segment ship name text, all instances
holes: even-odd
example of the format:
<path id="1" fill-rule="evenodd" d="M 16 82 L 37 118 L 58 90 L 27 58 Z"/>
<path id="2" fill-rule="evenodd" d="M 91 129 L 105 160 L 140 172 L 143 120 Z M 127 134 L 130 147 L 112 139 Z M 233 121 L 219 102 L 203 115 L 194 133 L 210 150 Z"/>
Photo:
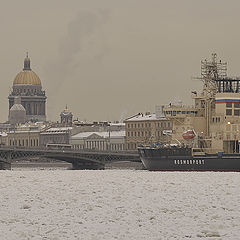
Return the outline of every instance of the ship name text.
<path id="1" fill-rule="evenodd" d="M 196 159 L 198 160 L 174 160 L 174 164 L 177 165 L 184 165 L 188 164 L 192 165 L 194 164 L 195 166 L 195 164 L 199 165 L 197 164 L 201 165 L 205 164 L 205 160 L 201 159 Z"/>

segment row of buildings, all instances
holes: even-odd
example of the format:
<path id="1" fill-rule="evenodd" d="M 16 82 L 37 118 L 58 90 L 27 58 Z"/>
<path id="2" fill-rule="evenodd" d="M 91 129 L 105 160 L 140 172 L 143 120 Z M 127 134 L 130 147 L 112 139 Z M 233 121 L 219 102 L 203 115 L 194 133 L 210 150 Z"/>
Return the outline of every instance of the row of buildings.
<path id="1" fill-rule="evenodd" d="M 49 145 L 59 145 L 66 144 L 70 145 L 75 149 L 92 149 L 105 151 L 108 150 L 117 151 L 121 151 L 125 150 L 125 135 L 124 124 L 115 124 L 109 123 L 103 126 L 102 124 L 96 123 L 78 126 L 62 126 L 59 124 L 46 125 L 42 122 L 33 123 L 29 122 L 29 123 L 24 124 L 13 127 L 9 126 L 9 128 L 1 131 L 0 136 L 0 145 L 5 146 L 27 147 L 36 148 L 41 147 L 39 148 L 45 147 Z"/>
<path id="2" fill-rule="evenodd" d="M 61 123 L 29 122 L 24 124 L 8 125 L 0 126 L 0 145 L 23 147 L 45 147 L 50 144 L 67 144 L 71 145 L 73 149 L 92 149 L 104 151 L 110 150 L 113 151 L 123 151 L 128 150 L 135 151 L 139 145 L 143 145 L 160 142 L 168 142 L 172 127 L 171 121 L 164 117 L 149 113 L 141 114 L 140 113 L 127 119 L 122 123 L 96 122 L 90 124 L 75 122 L 69 122 L 66 124 L 62 119 Z"/>

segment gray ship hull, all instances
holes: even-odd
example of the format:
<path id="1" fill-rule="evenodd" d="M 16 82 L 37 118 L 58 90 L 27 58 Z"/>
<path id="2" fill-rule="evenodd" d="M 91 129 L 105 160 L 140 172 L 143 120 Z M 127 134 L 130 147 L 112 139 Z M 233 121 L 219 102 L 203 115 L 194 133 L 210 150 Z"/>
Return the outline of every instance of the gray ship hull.
<path id="1" fill-rule="evenodd" d="M 139 148 L 139 152 L 141 160 L 146 169 L 153 171 L 240 171 L 240 154 L 227 154 L 223 155 L 213 154 L 207 154 L 203 156 L 196 156 L 186 155 L 172 156 L 162 155 L 158 149 L 149 149 Z"/>

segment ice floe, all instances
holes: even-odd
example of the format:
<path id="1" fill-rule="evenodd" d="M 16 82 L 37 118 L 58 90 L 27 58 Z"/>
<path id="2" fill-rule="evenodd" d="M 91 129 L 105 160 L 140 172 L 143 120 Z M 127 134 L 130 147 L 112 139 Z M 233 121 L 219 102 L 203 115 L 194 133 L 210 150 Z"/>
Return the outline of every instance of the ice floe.
<path id="1" fill-rule="evenodd" d="M 62 239 L 124 239 L 205 239 L 239 239 L 240 233 L 240 173 L 188 172 L 156 172 L 125 170 L 79 171 L 56 170 L 54 171 L 0 171 L 0 221 L 1 239 L 7 240 L 18 239 Z"/>

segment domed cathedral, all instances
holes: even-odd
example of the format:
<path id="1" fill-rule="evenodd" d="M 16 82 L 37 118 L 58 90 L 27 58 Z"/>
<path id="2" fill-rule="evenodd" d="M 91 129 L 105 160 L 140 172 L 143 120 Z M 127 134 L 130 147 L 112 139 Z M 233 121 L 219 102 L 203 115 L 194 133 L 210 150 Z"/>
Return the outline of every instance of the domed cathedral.
<path id="1" fill-rule="evenodd" d="M 20 96 L 21 98 L 21 105 L 25 108 L 26 112 L 26 121 L 46 121 L 46 98 L 45 91 L 42 90 L 41 80 L 40 79 L 35 72 L 31 70 L 30 63 L 30 59 L 27 52 L 27 56 L 24 60 L 24 66 L 23 71 L 17 74 L 14 80 L 12 90 L 8 98 L 9 100 L 9 112 L 14 104 L 14 98 Z"/>

